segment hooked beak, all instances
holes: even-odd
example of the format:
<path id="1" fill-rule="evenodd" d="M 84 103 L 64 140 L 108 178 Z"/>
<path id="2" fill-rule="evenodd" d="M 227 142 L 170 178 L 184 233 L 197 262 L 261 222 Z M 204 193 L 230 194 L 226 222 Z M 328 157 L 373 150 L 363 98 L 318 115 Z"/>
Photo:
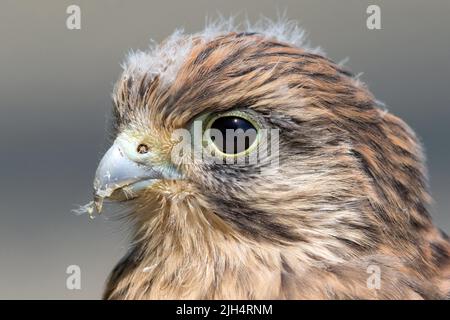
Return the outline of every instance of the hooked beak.
<path id="1" fill-rule="evenodd" d="M 105 154 L 101 160 L 97 169 L 94 181 L 94 202 L 97 212 L 101 212 L 104 199 L 109 199 L 119 201 L 129 200 L 135 198 L 136 194 L 149 187 L 157 181 L 163 179 L 178 179 L 182 176 L 171 166 L 158 166 L 148 165 L 152 153 L 141 155 L 136 152 L 136 148 L 129 142 L 122 138 L 117 138 L 113 144 Z"/>

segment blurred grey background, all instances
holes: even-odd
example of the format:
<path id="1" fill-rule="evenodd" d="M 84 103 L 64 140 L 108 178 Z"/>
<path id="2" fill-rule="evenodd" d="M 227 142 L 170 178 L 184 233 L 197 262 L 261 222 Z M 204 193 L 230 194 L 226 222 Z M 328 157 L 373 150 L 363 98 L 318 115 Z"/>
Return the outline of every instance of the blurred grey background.
<path id="1" fill-rule="evenodd" d="M 450 173 L 447 167 L 450 162 L 449 140 L 450 136 L 450 0 L 363 1 L 359 0 L 334 1 L 316 0 L 271 1 L 265 0 L 213 1 L 209 0 L 189 1 L 121 1 L 115 0 L 87 1 L 31 1 L 1 0 L 0 5 L 0 277 L 0 299 L 20 298 L 95 299 L 100 298 L 105 278 L 115 263 L 125 252 L 126 242 L 116 223 L 100 218 L 93 220 L 71 213 L 71 209 L 90 200 L 92 180 L 96 165 L 107 145 L 105 129 L 111 105 L 110 94 L 113 83 L 120 73 L 120 63 L 131 48 L 146 49 L 150 38 L 160 41 L 178 27 L 184 27 L 187 32 L 199 31 L 204 25 L 205 17 L 240 13 L 254 21 L 261 15 L 276 18 L 278 11 L 286 10 L 288 18 L 297 20 L 308 33 L 312 44 L 321 46 L 335 62 L 349 57 L 348 67 L 355 73 L 364 72 L 362 77 L 377 98 L 385 102 L 391 112 L 400 116 L 414 128 L 426 147 L 432 192 L 436 203 L 432 211 L 436 223 L 444 230 L 450 231 Z M 71 291 L 66 289 L 66 267 L 72 264 L 80 265 L 82 274 L 82 289 Z M 380 4 L 382 30 L 367 30 L 366 25 L 366 9 L 369 4 Z M 67 30 L 66 25 L 66 7 L 74 3 L 81 7 L 81 30 Z"/>

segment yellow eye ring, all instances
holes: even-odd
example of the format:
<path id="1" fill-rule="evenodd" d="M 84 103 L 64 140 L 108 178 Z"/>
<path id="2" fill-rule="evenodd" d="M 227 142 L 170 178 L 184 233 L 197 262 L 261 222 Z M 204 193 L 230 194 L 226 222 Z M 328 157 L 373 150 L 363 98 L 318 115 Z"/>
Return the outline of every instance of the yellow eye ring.
<path id="1" fill-rule="evenodd" d="M 223 113 L 213 114 L 205 117 L 203 129 L 203 143 L 204 147 L 210 150 L 214 151 L 215 154 L 224 157 L 231 157 L 235 158 L 249 155 L 258 146 L 260 139 L 260 132 L 261 124 L 247 113 L 238 110 L 234 110 Z M 232 119 L 235 124 L 238 123 L 243 124 L 247 127 L 244 131 L 244 133 L 249 129 L 254 129 L 256 132 L 254 139 L 250 144 L 245 150 L 239 152 L 233 153 L 227 153 L 220 149 L 212 139 L 210 134 L 208 134 L 209 130 L 214 129 L 213 126 L 218 120 L 224 119 L 225 118 Z"/>

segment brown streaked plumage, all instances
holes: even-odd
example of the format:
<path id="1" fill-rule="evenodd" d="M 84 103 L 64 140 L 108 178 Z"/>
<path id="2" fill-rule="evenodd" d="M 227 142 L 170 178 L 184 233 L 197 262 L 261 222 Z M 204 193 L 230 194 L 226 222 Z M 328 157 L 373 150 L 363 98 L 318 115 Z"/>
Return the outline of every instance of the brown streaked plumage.
<path id="1" fill-rule="evenodd" d="M 378 103 L 364 85 L 347 71 L 322 55 L 288 42 L 265 31 L 240 33 L 228 32 L 203 33 L 192 36 L 176 35 L 148 53 L 138 53 L 130 57 L 114 91 L 115 135 L 148 146 L 153 156 L 152 165 L 164 166 L 169 163 L 182 173 L 183 179 L 159 179 L 128 203 L 132 209 L 128 217 L 133 223 L 132 245 L 129 252 L 111 273 L 104 295 L 105 299 L 437 299 L 449 297 L 450 287 L 450 247 L 448 238 L 433 225 L 426 208 L 429 203 L 423 153 L 414 133 L 402 120 L 378 108 Z M 197 162 L 189 164 L 175 163 L 171 157 L 173 130 L 189 127 L 194 119 L 205 113 L 223 113 L 229 110 L 239 110 L 250 115 L 265 128 L 279 129 L 279 171 L 265 170 L 266 162 L 243 166 Z M 380 288 L 370 288 L 367 284 L 369 266 L 377 266 L 381 272 Z"/>

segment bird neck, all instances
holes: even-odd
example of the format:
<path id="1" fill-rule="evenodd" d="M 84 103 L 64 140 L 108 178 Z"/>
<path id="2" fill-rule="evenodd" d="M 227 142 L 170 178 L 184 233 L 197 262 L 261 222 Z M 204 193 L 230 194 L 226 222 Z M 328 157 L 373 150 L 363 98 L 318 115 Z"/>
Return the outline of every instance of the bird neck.
<path id="1" fill-rule="evenodd" d="M 132 249 L 112 273 L 104 295 L 107 299 L 303 299 L 320 299 L 357 297 L 362 298 L 406 298 L 417 297 L 416 293 L 401 280 L 402 274 L 393 266 L 398 265 L 402 267 L 403 263 L 392 255 L 371 255 L 343 261 L 312 261 L 308 255 L 304 254 L 301 246 L 278 246 L 268 243 L 260 243 L 249 241 L 241 237 L 218 219 L 199 198 L 186 197 L 163 202 L 156 212 L 151 213 L 151 218 L 137 225 Z M 367 287 L 367 268 L 372 265 L 379 266 L 384 275 L 390 273 L 388 279 L 401 279 L 381 292 Z M 350 280 L 353 289 L 351 293 L 345 290 Z M 139 216 L 147 214 L 142 211 Z"/>
<path id="2" fill-rule="evenodd" d="M 150 219 L 137 225 L 132 248 L 127 256 L 112 274 L 105 294 L 106 298 L 153 299 L 166 299 L 183 298 L 187 299 L 242 298 L 242 299 L 272 297 L 278 296 L 280 291 L 280 275 L 283 256 L 281 249 L 269 244 L 262 244 L 251 242 L 241 237 L 209 210 L 198 198 L 186 197 L 162 202 L 156 214 L 152 214 Z M 140 211 L 141 216 L 146 214 Z"/>

